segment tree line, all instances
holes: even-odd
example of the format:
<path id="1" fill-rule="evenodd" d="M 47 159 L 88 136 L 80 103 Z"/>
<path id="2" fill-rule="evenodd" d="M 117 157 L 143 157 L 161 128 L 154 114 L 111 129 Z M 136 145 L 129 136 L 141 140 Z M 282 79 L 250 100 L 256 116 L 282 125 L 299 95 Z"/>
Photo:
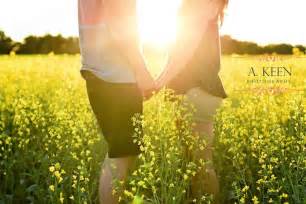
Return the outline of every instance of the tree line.
<path id="1" fill-rule="evenodd" d="M 31 35 L 27 37 L 21 42 L 17 42 L 13 41 L 10 37 L 6 36 L 4 32 L 0 30 L 0 54 L 8 54 L 12 52 L 19 54 L 47 54 L 52 52 L 55 54 L 65 54 L 63 53 L 71 54 L 75 54 L 79 53 L 79 43 L 77 37 L 68 37 L 66 38 L 61 35 L 54 36 L 49 34 L 42 36 L 35 36 Z"/>
<path id="2" fill-rule="evenodd" d="M 306 47 L 302 45 L 298 45 L 294 46 L 289 44 L 271 44 L 264 46 L 259 46 L 258 44 L 251 42 L 244 41 L 240 41 L 233 39 L 230 36 L 226 35 L 221 37 L 221 41 L 222 53 L 225 54 L 251 54 L 249 55 L 256 54 L 270 54 L 274 53 L 279 54 L 299 54 L 303 53 L 304 54 L 306 50 Z"/>
<path id="3" fill-rule="evenodd" d="M 23 42 L 16 42 L 14 41 L 2 31 L 0 31 L 0 54 L 8 54 L 12 52 L 19 54 L 46 54 L 52 52 L 55 54 L 61 54 L 65 53 L 70 54 L 75 54 L 79 53 L 79 42 L 77 37 L 68 37 L 66 38 L 60 35 L 53 36 L 49 34 L 42 36 L 29 36 L 24 39 Z M 222 53 L 225 54 L 270 54 L 274 53 L 279 54 L 287 54 L 306 53 L 306 47 L 302 45 L 298 45 L 294 46 L 289 44 L 273 44 L 262 46 L 252 42 L 240 41 L 233 39 L 230 36 L 226 35 L 221 37 L 221 41 Z"/>

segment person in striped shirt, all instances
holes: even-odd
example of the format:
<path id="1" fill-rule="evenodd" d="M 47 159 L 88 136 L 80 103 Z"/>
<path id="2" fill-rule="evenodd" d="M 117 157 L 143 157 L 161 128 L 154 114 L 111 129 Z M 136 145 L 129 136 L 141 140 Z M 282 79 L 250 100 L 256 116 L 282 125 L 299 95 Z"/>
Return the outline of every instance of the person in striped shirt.
<path id="1" fill-rule="evenodd" d="M 136 0 L 78 0 L 79 33 L 81 57 L 81 73 L 86 81 L 87 90 L 89 101 L 108 146 L 108 151 L 103 164 L 101 172 L 99 190 L 100 203 L 107 204 L 118 203 L 118 197 L 112 194 L 112 179 L 116 178 L 123 181 L 134 164 L 136 157 L 140 152 L 139 146 L 133 142 L 134 129 L 131 118 L 136 114 L 142 114 L 143 99 L 149 97 L 155 88 L 155 82 L 146 68 L 143 58 L 139 49 L 139 41 L 137 29 L 136 14 Z"/>

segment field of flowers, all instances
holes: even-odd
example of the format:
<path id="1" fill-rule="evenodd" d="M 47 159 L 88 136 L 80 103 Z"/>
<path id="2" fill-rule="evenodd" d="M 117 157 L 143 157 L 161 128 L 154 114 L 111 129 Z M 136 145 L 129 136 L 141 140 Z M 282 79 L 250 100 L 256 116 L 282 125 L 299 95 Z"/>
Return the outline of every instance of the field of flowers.
<path id="1" fill-rule="evenodd" d="M 5 203 L 98 203 L 97 192 L 99 171 L 106 151 L 106 146 L 98 128 L 87 98 L 85 84 L 79 73 L 79 56 L 58 55 L 13 56 L 0 56 L 0 204 Z M 276 56 L 269 58 L 262 56 L 223 56 L 221 76 L 229 96 L 218 111 L 215 120 L 215 148 L 214 161 L 220 180 L 223 203 L 283 203 L 302 204 L 306 203 L 306 193 L 305 82 L 306 58 L 295 56 Z M 175 96 L 169 91 L 163 91 L 145 102 L 144 115 L 134 119 L 136 137 L 141 124 L 144 128 L 144 138 L 135 137 L 135 141 L 141 144 L 142 153 L 139 157 L 138 167 L 125 183 L 118 181 L 114 192 L 121 194 L 120 199 L 126 203 L 179 204 L 188 200 L 190 179 L 205 165 L 205 161 L 199 161 L 192 158 L 188 152 L 205 146 L 205 141 L 200 141 L 192 131 L 192 113 L 188 111 L 189 104 L 184 103 L 181 96 Z M 292 76 L 280 77 L 291 82 L 268 83 L 264 82 L 251 83 L 246 81 L 255 77 L 247 75 L 251 67 L 259 69 L 263 66 L 277 66 L 291 68 Z M 210 195 L 204 195 L 200 198 L 195 199 L 193 203 L 210 203 Z M 155 68 L 159 63 L 151 59 L 152 74 L 156 75 L 160 71 Z"/>

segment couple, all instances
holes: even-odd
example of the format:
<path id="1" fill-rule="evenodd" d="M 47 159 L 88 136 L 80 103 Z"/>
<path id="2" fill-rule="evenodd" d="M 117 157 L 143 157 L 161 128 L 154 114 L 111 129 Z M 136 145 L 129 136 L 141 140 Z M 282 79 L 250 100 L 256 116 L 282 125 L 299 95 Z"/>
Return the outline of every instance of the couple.
<path id="1" fill-rule="evenodd" d="M 80 45 L 82 61 L 81 73 L 86 82 L 88 96 L 93 111 L 100 126 L 108 146 L 108 153 L 104 161 L 101 172 L 99 189 L 100 203 L 105 204 L 118 203 L 118 199 L 112 193 L 112 178 L 124 180 L 132 168 L 137 157 L 140 152 L 139 147 L 133 143 L 132 138 L 134 128 L 131 119 L 134 114 L 143 112 L 143 99 L 150 96 L 154 90 L 158 90 L 165 86 L 174 90 L 179 94 L 186 94 L 187 98 L 196 108 L 195 118 L 196 124 L 195 129 L 209 142 L 206 149 L 198 152 L 197 157 L 212 161 L 213 125 L 213 116 L 226 94 L 218 74 L 220 67 L 220 51 L 218 26 L 223 17 L 223 12 L 228 0 L 182 0 L 179 16 L 181 25 L 177 35 L 177 41 L 170 50 L 168 63 L 160 77 L 155 82 L 146 68 L 140 49 L 137 27 L 136 0 L 78 0 Z M 214 169 L 211 163 L 201 175 L 197 175 L 192 183 L 192 192 L 195 196 L 203 184 L 207 192 L 217 196 L 219 189 L 218 180 Z"/>

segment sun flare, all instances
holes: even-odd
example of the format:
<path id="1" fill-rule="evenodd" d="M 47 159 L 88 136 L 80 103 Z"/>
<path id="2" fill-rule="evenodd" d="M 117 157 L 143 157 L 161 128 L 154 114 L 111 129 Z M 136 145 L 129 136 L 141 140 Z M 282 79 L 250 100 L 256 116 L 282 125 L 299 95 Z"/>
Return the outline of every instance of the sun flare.
<path id="1" fill-rule="evenodd" d="M 177 12 L 181 2 L 181 0 L 138 0 L 137 4 L 138 22 L 139 32 L 142 43 L 151 45 L 157 47 L 165 47 L 172 43 L 176 39 L 177 16 Z"/>

